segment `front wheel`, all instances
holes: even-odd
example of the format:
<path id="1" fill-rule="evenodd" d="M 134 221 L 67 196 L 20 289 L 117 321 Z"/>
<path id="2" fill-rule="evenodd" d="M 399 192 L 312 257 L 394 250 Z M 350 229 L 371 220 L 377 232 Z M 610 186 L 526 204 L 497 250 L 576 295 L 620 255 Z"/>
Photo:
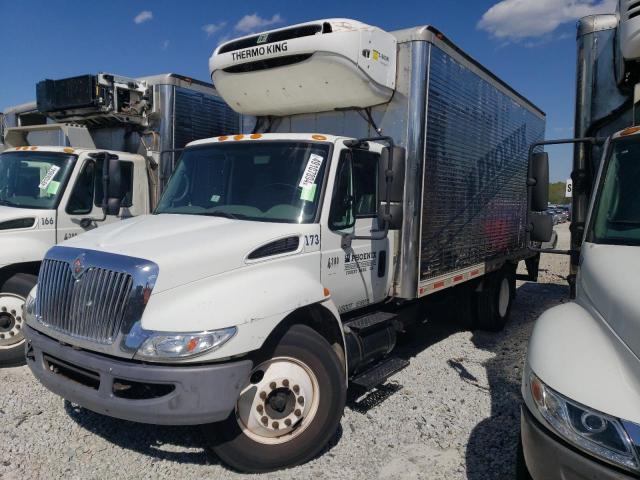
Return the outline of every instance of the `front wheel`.
<path id="1" fill-rule="evenodd" d="M 252 372 L 249 385 L 240 393 L 235 410 L 225 422 L 203 426 L 205 436 L 218 457 L 234 469 L 245 472 L 264 472 L 299 465 L 311 459 L 325 447 L 338 427 L 346 401 L 346 383 L 343 365 L 329 343 L 311 328 L 303 325 L 295 325 L 290 328 L 267 358 L 257 362 Z"/>
<path id="2" fill-rule="evenodd" d="M 23 274 L 15 274 L 6 281 L 0 288 L 0 367 L 11 367 L 25 364 L 24 347 L 24 336 L 22 330 L 24 323 L 23 309 L 27 296 L 38 280 L 35 275 Z"/>

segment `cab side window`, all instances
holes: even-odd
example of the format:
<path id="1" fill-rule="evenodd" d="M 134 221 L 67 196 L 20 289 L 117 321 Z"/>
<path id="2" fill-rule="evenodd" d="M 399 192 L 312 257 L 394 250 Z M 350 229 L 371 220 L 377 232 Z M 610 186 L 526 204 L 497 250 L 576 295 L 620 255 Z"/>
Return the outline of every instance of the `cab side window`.
<path id="1" fill-rule="evenodd" d="M 121 207 L 127 208 L 132 206 L 133 186 L 133 163 L 126 161 L 120 161 L 121 177 Z M 95 207 L 102 207 L 103 194 L 102 171 L 102 162 L 101 160 L 96 163 L 95 190 Z"/>
<path id="2" fill-rule="evenodd" d="M 354 205 L 355 218 L 368 218 L 376 216 L 377 192 L 377 182 L 379 154 L 363 150 L 353 150 L 353 179 L 355 200 Z"/>
<path id="3" fill-rule="evenodd" d="M 76 181 L 68 201 L 66 209 L 67 214 L 78 215 L 87 214 L 91 212 L 93 207 L 94 191 L 94 179 L 96 172 L 95 163 L 92 161 L 88 161 L 84 165 Z"/>

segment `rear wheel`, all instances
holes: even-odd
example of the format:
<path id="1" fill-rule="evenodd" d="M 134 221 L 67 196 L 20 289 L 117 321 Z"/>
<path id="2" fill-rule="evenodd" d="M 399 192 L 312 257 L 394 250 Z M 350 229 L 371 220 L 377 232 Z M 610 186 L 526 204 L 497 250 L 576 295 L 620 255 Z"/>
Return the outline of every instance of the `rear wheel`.
<path id="1" fill-rule="evenodd" d="M 19 273 L 9 278 L 0 288 L 0 367 L 11 367 L 25 364 L 23 327 L 24 321 L 23 309 L 27 296 L 38 280 L 35 275 Z"/>
<path id="2" fill-rule="evenodd" d="M 509 265 L 499 271 L 492 274 L 484 280 L 483 290 L 475 294 L 475 320 L 474 325 L 477 329 L 495 332 L 503 330 L 507 323 L 515 293 L 515 269 Z"/>
<path id="3" fill-rule="evenodd" d="M 338 427 L 346 402 L 346 383 L 343 366 L 330 344 L 319 334 L 307 326 L 293 325 L 283 337 L 270 355 L 257 362 L 252 372 L 250 384 L 240 393 L 235 410 L 225 422 L 203 426 L 203 431 L 213 450 L 222 461 L 239 471 L 250 472 L 263 472 L 298 465 L 311 459 L 325 447 Z"/>

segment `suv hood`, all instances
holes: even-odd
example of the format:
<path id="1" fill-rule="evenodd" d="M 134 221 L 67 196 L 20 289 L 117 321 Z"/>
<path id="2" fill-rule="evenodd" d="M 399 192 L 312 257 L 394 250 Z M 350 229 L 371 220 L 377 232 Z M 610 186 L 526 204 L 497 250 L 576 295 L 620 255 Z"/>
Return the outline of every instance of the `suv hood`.
<path id="1" fill-rule="evenodd" d="M 99 228 L 64 242 L 62 246 L 101 251 L 145 259 L 155 262 L 159 268 L 159 274 L 154 290 L 154 294 L 245 266 L 247 255 L 258 247 L 273 240 L 289 236 L 299 236 L 317 225 L 256 222 L 195 215 L 161 214 L 140 216 Z"/>
<path id="2" fill-rule="evenodd" d="M 589 243 L 585 243 L 582 252 L 581 264 L 578 285 L 579 289 L 578 296 L 579 303 L 583 294 L 590 305 L 582 305 L 595 309 L 628 347 L 640 358 L 640 299 L 638 288 L 640 281 L 640 247 L 628 246 L 604 245 Z"/>

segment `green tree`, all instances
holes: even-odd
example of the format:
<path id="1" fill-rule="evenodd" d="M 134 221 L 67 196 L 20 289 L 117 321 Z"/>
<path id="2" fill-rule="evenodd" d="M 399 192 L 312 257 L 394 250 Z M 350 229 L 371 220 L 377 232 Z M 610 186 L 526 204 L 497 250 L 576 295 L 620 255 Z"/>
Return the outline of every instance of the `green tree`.
<path id="1" fill-rule="evenodd" d="M 565 182 L 557 182 L 549 184 L 549 202 L 553 204 L 566 204 L 570 203 L 570 198 L 565 198 L 565 188 L 566 190 Z"/>

